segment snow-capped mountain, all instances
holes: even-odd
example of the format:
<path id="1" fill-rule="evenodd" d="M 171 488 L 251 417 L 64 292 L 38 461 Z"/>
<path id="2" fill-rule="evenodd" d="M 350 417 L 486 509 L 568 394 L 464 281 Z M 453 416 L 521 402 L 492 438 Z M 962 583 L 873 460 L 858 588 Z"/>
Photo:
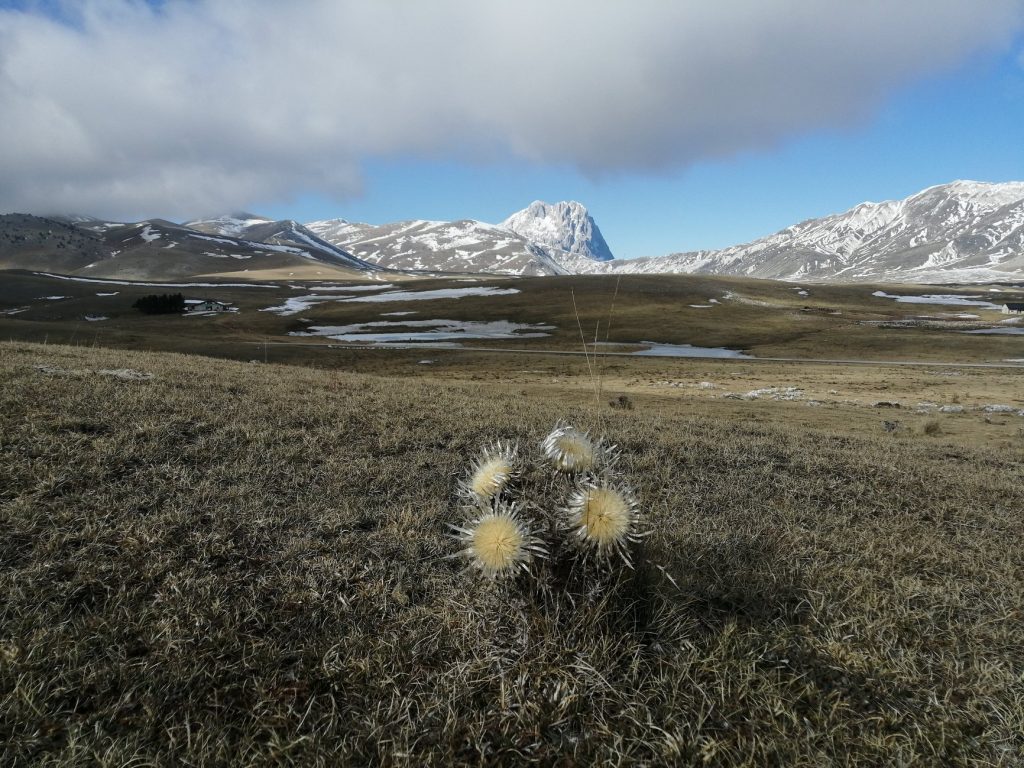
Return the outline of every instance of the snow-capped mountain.
<path id="1" fill-rule="evenodd" d="M 306 227 L 323 239 L 351 252 L 360 259 L 393 269 L 433 272 L 479 272 L 522 275 L 556 274 L 567 272 L 551 260 L 546 253 L 515 234 L 478 221 L 464 220 L 450 222 L 417 220 L 403 221 L 376 226 L 336 219 L 309 223 Z"/>
<path id="2" fill-rule="evenodd" d="M 610 261 L 614 258 L 596 223 L 582 204 L 573 201 L 550 204 L 536 200 L 525 209 L 514 214 L 501 223 L 500 227 L 520 235 L 530 242 L 597 261 Z"/>
<path id="3" fill-rule="evenodd" d="M 723 274 L 798 281 L 940 282 L 977 282 L 1019 278 L 1024 272 L 1024 183 L 1015 182 L 998 184 L 958 181 L 926 189 L 904 200 L 861 204 L 846 212 L 803 222 L 753 242 L 714 251 L 699 251 L 600 265 L 590 271 Z"/>
<path id="4" fill-rule="evenodd" d="M 473 220 L 443 221 L 412 220 L 376 226 L 336 219 L 312 222 L 306 225 L 312 233 L 366 261 L 392 269 L 438 272 L 478 272 L 527 276 L 565 274 L 589 271 L 589 264 L 596 258 L 612 258 L 607 245 L 586 209 L 578 203 L 560 203 L 553 205 L 535 203 L 499 225 L 489 224 Z"/>
<path id="5" fill-rule="evenodd" d="M 270 223 L 272 220 L 245 212 L 237 212 L 210 218 L 196 220 L 184 223 L 185 227 L 210 234 L 234 237 L 239 237 L 247 230 L 255 226 Z"/>
<path id="6" fill-rule="evenodd" d="M 321 238 L 305 226 L 293 220 L 276 221 L 243 213 L 190 222 L 182 226 L 195 230 L 247 242 L 293 249 L 307 257 L 344 267 L 373 271 L 380 268 L 356 257 L 342 248 Z"/>
<path id="7" fill-rule="evenodd" d="M 11 214 L 0 223 L 0 268 L 42 268 L 101 276 L 158 279 L 230 272 L 284 270 L 287 276 L 316 276 L 324 267 L 355 275 L 392 270 L 420 273 L 480 273 L 537 276 L 547 275 L 621 273 L 683 273 L 716 274 L 811 282 L 980 282 L 1024 279 L 1024 182 L 992 183 L 958 181 L 926 189 L 904 200 L 862 203 L 843 213 L 808 220 L 752 242 L 722 249 L 616 261 L 588 210 L 576 202 L 534 203 L 497 225 L 467 219 L 448 222 L 416 220 L 377 225 L 333 219 L 303 225 L 291 220 L 277 221 L 243 212 L 197 220 L 181 225 L 158 219 L 126 224 L 79 216 L 40 217 Z"/>
<path id="8" fill-rule="evenodd" d="M 323 240 L 293 220 L 274 221 L 245 213 L 191 222 L 183 225 L 160 219 L 150 219 L 133 223 L 112 222 L 83 216 L 38 217 L 34 216 L 6 216 L 1 229 L 13 227 L 10 238 L 16 246 L 0 254 L 0 268 L 31 268 L 98 277 L 160 280 L 230 273 L 275 271 L 287 276 L 361 276 L 382 272 L 380 267 L 370 264 Z M 66 230 L 79 233 L 78 240 L 62 233 Z"/>

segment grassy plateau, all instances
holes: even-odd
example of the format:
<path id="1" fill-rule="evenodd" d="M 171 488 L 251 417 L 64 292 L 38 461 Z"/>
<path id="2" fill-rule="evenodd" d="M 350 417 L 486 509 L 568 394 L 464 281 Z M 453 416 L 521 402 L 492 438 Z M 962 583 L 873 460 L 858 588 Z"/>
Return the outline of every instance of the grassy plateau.
<path id="1" fill-rule="evenodd" d="M 610 358 L 601 363 L 606 390 L 595 397 L 583 358 L 451 350 L 316 350 L 287 344 L 294 319 L 255 311 L 272 303 L 238 288 L 239 315 L 204 318 L 140 318 L 110 304 L 108 325 L 80 321 L 103 298 L 104 287 L 64 286 L 67 299 L 41 301 L 53 284 L 24 274 L 5 282 L 5 305 L 32 308 L 0 320 L 0 709 L 0 764 L 53 766 L 394 765 L 1024 766 L 1024 419 L 985 404 L 1022 408 L 1021 370 Z M 618 474 L 634 488 L 648 535 L 633 553 L 635 568 L 575 562 L 560 570 L 542 561 L 518 578 L 493 583 L 468 570 L 447 525 L 467 520 L 455 492 L 483 445 L 515 441 L 529 457 L 559 419 L 619 445 Z M 612 340 L 718 344 L 842 357 L 995 361 L 1019 356 L 1020 339 L 958 335 L 931 328 L 880 329 L 848 318 L 884 320 L 898 309 L 862 288 L 812 289 L 810 300 L 781 285 L 756 298 L 779 306 L 740 304 L 727 323 L 687 307 L 737 287 L 637 279 L 644 301 L 616 300 Z M 546 343 L 569 350 L 577 321 L 555 278 L 516 306 L 468 298 L 446 305 L 443 318 L 472 312 L 559 327 Z M 527 513 L 544 518 L 564 502 L 566 487 L 539 463 L 527 466 L 519 482 L 535 490 Z M 583 322 L 606 318 L 612 281 L 575 293 Z M 311 320 L 364 322 L 375 305 L 320 304 Z M 799 388 L 805 401 L 742 396 L 765 388 Z M 963 407 L 942 412 L 914 409 L 918 398 Z M 941 333 L 953 339 L 951 348 L 918 343 Z M 260 364 L 179 353 L 191 349 Z M 670 308 L 698 324 L 664 320 Z M 271 334 L 287 345 L 259 348 Z M 849 347 L 834 349 L 846 328 Z"/>

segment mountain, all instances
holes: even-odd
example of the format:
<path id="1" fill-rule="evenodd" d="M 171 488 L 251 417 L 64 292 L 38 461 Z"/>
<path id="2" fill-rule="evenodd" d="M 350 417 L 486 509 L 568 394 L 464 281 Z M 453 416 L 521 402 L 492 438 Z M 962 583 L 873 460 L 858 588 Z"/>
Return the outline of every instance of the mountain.
<path id="1" fill-rule="evenodd" d="M 0 269 L 45 269 L 63 272 L 74 272 L 105 256 L 107 252 L 101 237 L 93 232 L 82 229 L 69 221 L 24 214 L 13 213 L 0 216 Z"/>
<path id="2" fill-rule="evenodd" d="M 225 274 L 274 271 L 284 276 L 309 277 L 358 277 L 382 271 L 378 266 L 369 264 L 324 241 L 293 221 L 275 221 L 247 215 L 205 220 L 182 225 L 156 218 L 134 223 L 110 222 L 83 216 L 42 217 L 20 214 L 0 215 L 0 268 L 48 271 L 101 278 L 163 280 Z"/>
<path id="3" fill-rule="evenodd" d="M 596 265 L 591 271 L 638 273 L 687 273 L 731 275 L 797 281 L 918 282 L 975 282 L 1019 279 L 1024 273 L 1024 183 L 1015 182 L 999 184 L 958 181 L 926 189 L 901 201 L 865 202 L 843 213 L 805 221 L 767 237 L 745 244 L 718 250 L 670 254 L 666 256 Z"/>
<path id="4" fill-rule="evenodd" d="M 584 206 L 574 201 L 552 204 L 536 201 L 525 209 L 514 214 L 501 223 L 500 227 L 520 235 L 530 242 L 596 261 L 610 261 L 614 258 L 597 225 Z"/>
<path id="5" fill-rule="evenodd" d="M 393 269 L 435 272 L 477 272 L 520 275 L 564 274 L 568 271 L 557 264 L 545 250 L 508 231 L 478 221 L 464 220 L 450 222 L 417 220 L 403 221 L 376 226 L 336 219 L 308 223 L 307 227 L 321 238 L 351 252 L 363 260 Z"/>
<path id="6" fill-rule="evenodd" d="M 578 202 L 534 203 L 495 225 L 467 219 L 447 222 L 415 220 L 377 225 L 334 219 L 303 224 L 240 212 L 178 224 L 159 219 L 127 224 L 81 216 L 41 217 L 19 214 L 0 215 L 0 268 L 43 269 L 71 274 L 158 279 L 246 272 L 313 278 L 327 273 L 357 277 L 395 270 L 422 273 L 479 273 L 536 276 L 574 274 L 643 273 L 697 273 L 809 282 L 980 282 L 1024 279 L 1024 182 L 994 183 L 958 181 L 926 189 L 903 200 L 863 203 L 843 213 L 808 220 L 752 242 L 726 248 L 616 261 L 588 210 Z"/>
<path id="7" fill-rule="evenodd" d="M 515 214 L 498 226 L 473 220 L 443 221 L 412 220 L 375 226 L 338 219 L 311 222 L 305 226 L 324 240 L 349 251 L 365 261 L 392 269 L 440 272 L 477 272 L 529 276 L 567 274 L 589 271 L 589 265 L 593 259 L 612 259 L 611 253 L 598 228 L 583 206 L 574 202 L 551 205 L 538 202 Z"/>
<path id="8" fill-rule="evenodd" d="M 269 223 L 273 220 L 244 212 L 237 212 L 206 219 L 201 219 L 187 222 L 183 225 L 191 229 L 209 234 L 220 235 L 234 237 L 240 237 L 245 230 L 255 226 Z"/>
<path id="9" fill-rule="evenodd" d="M 292 220 L 282 220 L 276 221 L 243 213 L 185 223 L 184 227 L 209 234 L 224 236 L 236 241 L 271 246 L 293 252 L 307 258 L 342 267 L 366 271 L 378 271 L 378 266 L 358 258 L 342 248 L 321 238 L 307 227 Z"/>

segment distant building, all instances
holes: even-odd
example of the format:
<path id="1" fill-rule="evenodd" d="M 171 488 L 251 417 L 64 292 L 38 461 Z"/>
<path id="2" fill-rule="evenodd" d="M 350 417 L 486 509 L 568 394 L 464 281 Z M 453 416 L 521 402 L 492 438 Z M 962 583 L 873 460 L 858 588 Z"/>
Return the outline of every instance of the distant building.
<path id="1" fill-rule="evenodd" d="M 1004 314 L 1024 314 L 1024 303 L 1007 303 L 1003 305 L 1001 312 Z"/>
<path id="2" fill-rule="evenodd" d="M 187 304 L 186 311 L 191 312 L 227 312 L 230 308 L 228 304 L 217 300 L 207 300 L 199 302 Z"/>

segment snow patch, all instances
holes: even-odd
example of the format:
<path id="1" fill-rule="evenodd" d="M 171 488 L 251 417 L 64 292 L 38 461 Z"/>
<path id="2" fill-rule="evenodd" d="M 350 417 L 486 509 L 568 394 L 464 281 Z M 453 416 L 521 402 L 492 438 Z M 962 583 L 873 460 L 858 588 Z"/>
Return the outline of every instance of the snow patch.
<path id="1" fill-rule="evenodd" d="M 474 339 L 504 339 L 535 338 L 549 336 L 548 331 L 554 330 L 554 326 L 539 324 L 523 324 L 506 321 L 462 321 L 442 320 L 375 321 L 341 326 L 312 326 L 306 331 L 290 332 L 290 336 L 319 336 L 347 342 L 369 342 L 379 346 L 417 342 L 448 341 Z"/>
<path id="2" fill-rule="evenodd" d="M 980 296 L 974 295 L 963 296 L 951 294 L 907 295 L 889 294 L 880 290 L 872 293 L 873 297 L 893 299 L 898 303 L 921 304 L 931 304 L 961 306 L 974 306 L 987 308 L 998 309 L 999 305 L 980 299 Z"/>
<path id="3" fill-rule="evenodd" d="M 469 296 L 489 296 L 508 295 L 520 293 L 519 289 L 511 288 L 473 287 L 467 288 L 441 289 L 421 291 L 391 291 L 378 295 L 351 297 L 340 300 L 350 302 L 390 302 L 447 299 L 457 299 Z"/>
<path id="4" fill-rule="evenodd" d="M 642 341 L 641 344 L 647 345 L 647 349 L 631 353 L 635 356 L 674 357 L 723 358 L 749 358 L 750 356 L 738 351 L 725 348 L 700 347 L 687 344 L 678 345 L 674 344 L 665 344 L 647 341 Z"/>

